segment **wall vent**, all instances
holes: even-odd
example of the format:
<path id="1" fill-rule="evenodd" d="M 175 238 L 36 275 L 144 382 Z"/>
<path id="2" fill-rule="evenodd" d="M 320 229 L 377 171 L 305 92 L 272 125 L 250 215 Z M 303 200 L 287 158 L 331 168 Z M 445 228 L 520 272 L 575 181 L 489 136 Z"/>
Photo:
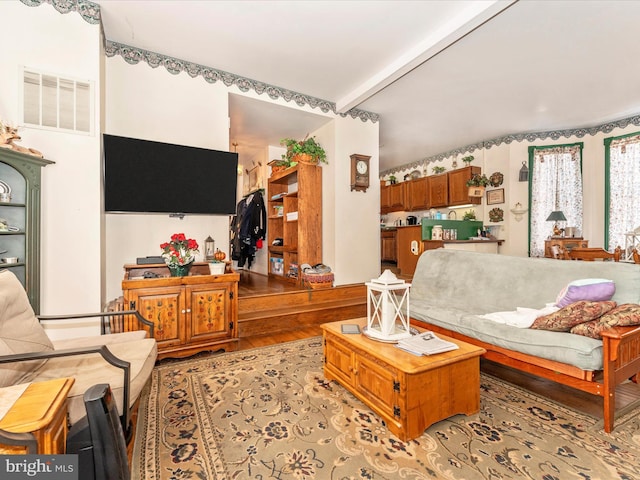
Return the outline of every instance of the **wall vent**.
<path id="1" fill-rule="evenodd" d="M 25 68 L 23 76 L 23 122 L 24 126 L 30 126 L 89 134 L 93 134 L 93 82 L 61 77 Z"/>

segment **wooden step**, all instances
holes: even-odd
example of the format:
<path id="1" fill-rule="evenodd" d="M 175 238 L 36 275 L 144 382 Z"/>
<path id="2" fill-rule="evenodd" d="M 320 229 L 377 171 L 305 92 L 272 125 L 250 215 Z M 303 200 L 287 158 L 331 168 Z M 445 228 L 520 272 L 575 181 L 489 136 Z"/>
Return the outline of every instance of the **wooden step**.
<path id="1" fill-rule="evenodd" d="M 325 289 L 311 290 L 240 297 L 238 303 L 238 329 L 240 338 L 268 333 L 283 332 L 292 330 L 305 326 L 315 325 L 340 320 L 366 316 L 366 287 L 362 284 L 358 284 Z"/>

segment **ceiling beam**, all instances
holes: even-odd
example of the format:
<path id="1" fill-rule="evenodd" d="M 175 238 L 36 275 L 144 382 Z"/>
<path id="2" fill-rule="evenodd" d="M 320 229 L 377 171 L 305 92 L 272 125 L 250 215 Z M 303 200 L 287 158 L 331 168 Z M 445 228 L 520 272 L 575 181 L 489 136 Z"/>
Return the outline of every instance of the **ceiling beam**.
<path id="1" fill-rule="evenodd" d="M 497 15 L 519 0 L 487 0 L 471 2 L 470 6 L 433 32 L 418 45 L 406 52 L 393 62 L 335 103 L 338 113 L 345 113 L 351 109 L 356 107 L 404 75 L 436 55 L 493 17 Z"/>

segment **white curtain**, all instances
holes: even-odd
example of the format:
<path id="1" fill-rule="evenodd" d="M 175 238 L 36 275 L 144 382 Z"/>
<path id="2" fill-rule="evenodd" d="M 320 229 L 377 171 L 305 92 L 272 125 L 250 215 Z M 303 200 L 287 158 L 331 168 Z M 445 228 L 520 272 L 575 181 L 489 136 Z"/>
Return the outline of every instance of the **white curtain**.
<path id="1" fill-rule="evenodd" d="M 626 234 L 640 227 L 640 210 L 637 205 L 640 198 L 640 135 L 626 137 L 612 140 L 609 147 L 609 205 L 608 246 L 610 250 L 618 246 L 625 247 Z"/>
<path id="2" fill-rule="evenodd" d="M 561 228 L 568 226 L 575 227 L 581 233 L 583 216 L 582 197 L 581 144 L 565 146 L 550 147 L 534 147 L 533 154 L 531 198 L 530 210 L 531 214 L 530 233 L 530 257 L 544 257 L 545 240 L 552 235 L 554 223 L 546 219 L 552 211 L 562 211 L 567 220 L 557 224 Z"/>

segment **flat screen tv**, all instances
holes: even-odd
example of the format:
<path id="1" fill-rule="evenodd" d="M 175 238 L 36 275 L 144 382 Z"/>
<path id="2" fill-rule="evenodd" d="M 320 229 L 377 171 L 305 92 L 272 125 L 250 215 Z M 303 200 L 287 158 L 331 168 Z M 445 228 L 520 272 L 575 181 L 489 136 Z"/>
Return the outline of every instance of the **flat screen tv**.
<path id="1" fill-rule="evenodd" d="M 104 207 L 106 212 L 210 214 L 221 214 L 230 215 L 235 213 L 238 157 L 236 153 L 103 134 L 104 170 Z"/>

